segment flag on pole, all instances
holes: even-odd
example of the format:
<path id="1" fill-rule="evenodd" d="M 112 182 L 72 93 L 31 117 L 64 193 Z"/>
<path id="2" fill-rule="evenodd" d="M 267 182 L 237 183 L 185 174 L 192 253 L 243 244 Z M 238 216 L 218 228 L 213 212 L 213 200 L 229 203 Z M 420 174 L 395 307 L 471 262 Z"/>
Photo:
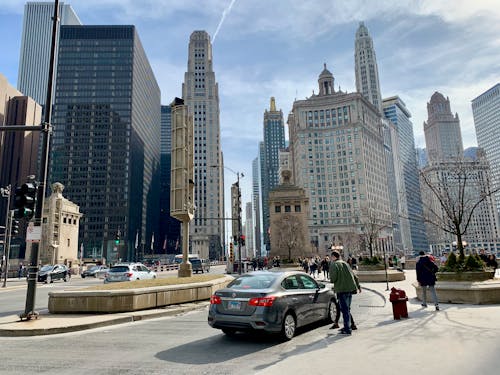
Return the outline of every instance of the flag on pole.
<path id="1" fill-rule="evenodd" d="M 152 233 L 151 242 L 151 251 L 153 251 L 154 245 L 154 232 Z"/>
<path id="2" fill-rule="evenodd" d="M 166 250 L 167 246 L 167 237 L 166 234 L 164 239 L 163 246 L 163 250 Z"/>
<path id="3" fill-rule="evenodd" d="M 135 245 L 136 250 L 138 248 L 139 240 L 139 234 L 137 230 L 136 234 Z"/>

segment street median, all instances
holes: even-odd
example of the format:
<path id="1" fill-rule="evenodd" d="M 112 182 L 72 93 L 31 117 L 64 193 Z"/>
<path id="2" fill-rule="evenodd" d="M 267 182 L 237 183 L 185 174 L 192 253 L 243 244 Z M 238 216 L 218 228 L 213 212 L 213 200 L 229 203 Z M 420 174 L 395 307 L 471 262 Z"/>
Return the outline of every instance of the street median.
<path id="1" fill-rule="evenodd" d="M 204 300 L 208 300 L 215 290 L 225 287 L 234 278 L 230 276 L 220 276 L 222 277 L 207 281 L 181 284 L 135 288 L 129 289 L 95 290 L 58 291 L 50 292 L 48 306 L 50 313 L 55 314 L 80 313 L 110 313 L 129 312 L 163 307 L 165 306 L 184 303 Z"/>

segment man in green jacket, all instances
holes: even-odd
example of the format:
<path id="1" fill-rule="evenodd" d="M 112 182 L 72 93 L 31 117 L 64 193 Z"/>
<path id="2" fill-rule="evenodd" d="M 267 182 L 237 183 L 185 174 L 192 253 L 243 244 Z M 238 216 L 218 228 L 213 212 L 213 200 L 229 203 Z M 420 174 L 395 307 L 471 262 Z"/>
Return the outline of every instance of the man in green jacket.
<path id="1" fill-rule="evenodd" d="M 336 251 L 332 251 L 332 260 L 329 272 L 330 280 L 334 285 L 334 290 L 337 296 L 342 314 L 344 327 L 340 331 L 341 334 L 351 335 L 350 316 L 350 309 L 352 298 L 352 294 L 356 294 L 358 290 L 361 294 L 361 288 L 357 277 L 347 263 L 340 259 L 340 254 Z"/>

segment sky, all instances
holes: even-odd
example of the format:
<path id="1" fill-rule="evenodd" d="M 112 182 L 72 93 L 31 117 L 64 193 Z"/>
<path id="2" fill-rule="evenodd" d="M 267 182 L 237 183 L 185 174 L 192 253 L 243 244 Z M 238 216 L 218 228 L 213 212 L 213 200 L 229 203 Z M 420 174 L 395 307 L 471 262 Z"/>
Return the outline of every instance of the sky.
<path id="1" fill-rule="evenodd" d="M 251 201 L 252 160 L 258 156 L 258 142 L 263 140 L 263 116 L 271 97 L 275 97 L 277 108 L 283 111 L 285 122 L 295 99 L 303 99 L 318 91 L 317 80 L 325 62 L 335 78 L 335 90 L 355 92 L 354 55 L 354 37 L 360 21 L 364 21 L 374 42 L 376 52 L 382 97 L 398 95 L 412 114 L 416 147 L 425 147 L 423 123 L 427 118 L 427 103 L 436 90 L 450 99 L 452 112 L 458 113 L 461 124 L 464 147 L 477 146 L 470 101 L 500 81 L 500 7 L 497 0 L 317 0 L 313 1 L 291 0 L 72 0 L 63 3 L 71 5 L 84 25 L 108 24 L 135 25 L 162 92 L 162 104 L 170 104 L 175 96 L 182 96 L 182 84 L 186 70 L 189 38 L 193 30 L 205 30 L 211 35 L 213 46 L 213 66 L 219 87 L 222 148 L 226 166 L 231 170 L 246 175 L 241 181 L 243 202 Z M 16 87 L 24 6 L 23 0 L 0 0 L 0 32 L 1 38 L 0 72 Z M 236 175 L 226 170 L 225 185 L 227 202 L 231 182 L 236 181 Z"/>

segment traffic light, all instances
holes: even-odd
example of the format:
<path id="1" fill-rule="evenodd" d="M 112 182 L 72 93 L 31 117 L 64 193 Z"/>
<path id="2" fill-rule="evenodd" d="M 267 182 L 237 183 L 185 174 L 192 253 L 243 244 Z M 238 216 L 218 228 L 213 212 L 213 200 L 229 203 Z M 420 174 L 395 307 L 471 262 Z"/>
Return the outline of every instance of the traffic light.
<path id="1" fill-rule="evenodd" d="M 14 218 L 18 219 L 25 218 L 29 220 L 34 216 L 35 212 L 35 208 L 37 191 L 38 187 L 35 182 L 26 182 L 21 187 L 17 187 L 15 191 L 14 202 Z"/>
<path id="2" fill-rule="evenodd" d="M 19 232 L 19 220 L 17 220 L 13 219 L 11 225 L 11 236 L 17 235 Z"/>
<path id="3" fill-rule="evenodd" d="M 246 239 L 245 235 L 241 235 L 240 238 L 241 246 L 245 246 L 245 239 Z"/>
<path id="4" fill-rule="evenodd" d="M 234 259 L 234 247 L 233 243 L 230 243 L 230 246 L 229 259 L 232 263 Z"/>
<path id="5" fill-rule="evenodd" d="M 115 244 L 118 245 L 119 245 L 120 241 L 120 235 L 118 232 L 115 237 Z"/>

